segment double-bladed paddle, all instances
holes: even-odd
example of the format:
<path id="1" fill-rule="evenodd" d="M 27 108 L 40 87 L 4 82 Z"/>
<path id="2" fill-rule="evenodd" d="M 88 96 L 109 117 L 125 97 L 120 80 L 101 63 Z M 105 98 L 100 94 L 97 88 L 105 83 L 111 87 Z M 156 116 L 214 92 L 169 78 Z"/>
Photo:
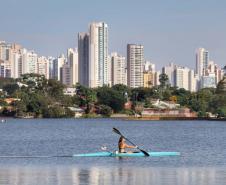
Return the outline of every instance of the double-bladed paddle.
<path id="1" fill-rule="evenodd" d="M 121 136 L 134 146 L 138 146 L 136 145 L 123 135 L 122 134 L 118 129 L 114 128 L 113 127 L 113 132 L 114 132 L 119 135 Z M 141 151 L 145 156 L 151 156 L 148 154 L 149 153 L 143 150 L 138 147 L 136 148 Z"/>

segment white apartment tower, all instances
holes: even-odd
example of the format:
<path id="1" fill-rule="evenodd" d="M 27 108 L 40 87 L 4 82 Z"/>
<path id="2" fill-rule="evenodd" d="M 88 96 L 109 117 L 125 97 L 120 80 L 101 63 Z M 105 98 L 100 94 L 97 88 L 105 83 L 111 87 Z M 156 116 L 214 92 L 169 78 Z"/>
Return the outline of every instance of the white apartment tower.
<path id="1" fill-rule="evenodd" d="M 175 79 L 175 70 L 177 66 L 173 63 L 171 61 L 168 66 L 164 66 L 162 69 L 162 73 L 166 74 L 168 76 L 169 80 L 169 82 L 172 87 L 175 86 L 175 82 L 176 84 Z"/>
<path id="2" fill-rule="evenodd" d="M 22 70 L 23 68 L 22 57 L 21 53 L 17 52 L 13 52 L 12 54 L 11 69 L 11 77 L 14 78 L 19 78 L 22 74 L 23 71 Z"/>
<path id="3" fill-rule="evenodd" d="M 208 67 L 209 61 L 209 53 L 206 49 L 202 48 L 199 48 L 196 53 L 196 73 L 198 76 L 200 80 L 201 78 L 201 77 L 205 75 L 205 71 Z"/>
<path id="4" fill-rule="evenodd" d="M 121 84 L 127 85 L 127 68 L 126 61 L 125 57 L 121 56 L 120 55 L 116 53 L 112 53 L 111 56 L 111 60 L 112 68 L 111 66 L 112 72 L 111 71 L 112 77 L 112 85 Z"/>
<path id="5" fill-rule="evenodd" d="M 39 57 L 37 62 L 38 74 L 43 75 L 44 75 L 46 79 L 49 79 L 49 61 L 46 57 L 42 56 L 43 57 Z"/>
<path id="6" fill-rule="evenodd" d="M 155 70 L 155 64 L 154 64 L 149 61 L 145 61 L 144 67 L 144 71 L 147 72 L 153 72 L 154 74 Z"/>
<path id="7" fill-rule="evenodd" d="M 175 72 L 175 86 L 179 88 L 183 88 L 187 90 L 189 90 L 189 71 L 191 71 L 187 68 L 183 67 L 176 67 Z"/>
<path id="8" fill-rule="evenodd" d="M 144 62 L 144 47 L 141 45 L 132 44 L 128 44 L 127 47 L 127 82 L 128 86 L 133 88 L 142 87 L 143 85 L 143 80 Z"/>
<path id="9" fill-rule="evenodd" d="M 23 49 L 23 54 L 22 58 L 23 64 L 23 74 L 29 73 L 33 73 L 37 74 L 38 72 L 37 64 L 38 56 L 34 51 L 28 51 L 25 49 Z"/>
<path id="10" fill-rule="evenodd" d="M 110 81 L 109 76 L 110 78 L 109 72 L 110 74 L 108 55 L 108 26 L 106 23 L 102 22 L 95 22 L 90 24 L 90 28 L 89 51 L 89 87 L 92 87 L 90 88 L 106 85 L 108 85 Z"/>
<path id="11" fill-rule="evenodd" d="M 63 54 L 62 55 L 58 57 L 58 58 L 53 61 L 53 72 L 54 76 L 53 74 L 54 79 L 59 80 L 57 81 L 61 81 L 62 77 L 62 68 L 65 63 L 66 63 L 66 59 Z"/>
<path id="12" fill-rule="evenodd" d="M 192 92 L 196 92 L 198 89 L 198 79 L 197 74 L 196 76 L 194 70 L 189 70 L 189 75 L 188 73 L 189 77 L 188 76 L 189 84 L 189 89 L 188 90 Z"/>
<path id="13" fill-rule="evenodd" d="M 72 85 L 76 85 L 77 82 L 78 84 L 78 53 L 77 49 L 73 50 L 72 48 L 69 48 L 67 52 L 68 62 L 71 69 L 71 79 Z"/>

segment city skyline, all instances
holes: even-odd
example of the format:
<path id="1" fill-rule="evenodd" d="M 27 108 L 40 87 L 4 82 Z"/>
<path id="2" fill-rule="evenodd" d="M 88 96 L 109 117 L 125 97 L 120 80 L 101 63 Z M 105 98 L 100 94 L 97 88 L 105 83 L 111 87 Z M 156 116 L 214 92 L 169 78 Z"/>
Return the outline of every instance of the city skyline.
<path id="1" fill-rule="evenodd" d="M 62 54 L 56 58 L 50 57 L 40 56 L 32 50 L 28 50 L 15 43 L 11 44 L 6 42 L 0 42 L 0 76 L 4 77 L 19 78 L 22 74 L 31 73 L 43 74 L 48 79 L 56 79 L 68 87 L 71 87 L 78 82 L 88 87 L 101 87 L 104 85 L 120 84 L 121 83 L 133 88 L 140 87 L 151 87 L 159 85 L 160 71 L 155 71 L 155 64 L 149 61 L 145 61 L 144 46 L 137 44 L 127 44 L 127 56 L 126 58 L 115 53 L 108 54 L 108 25 L 103 22 L 92 22 L 90 25 L 89 33 L 78 33 L 78 49 L 68 48 L 66 57 Z M 167 66 L 162 66 L 162 73 L 167 75 L 169 78 L 168 84 L 172 86 L 182 88 L 194 92 L 202 88 L 216 88 L 218 82 L 222 79 L 225 74 L 225 67 L 223 68 L 213 61 L 209 59 L 209 52 L 204 48 L 198 48 L 196 51 L 196 66 L 195 70 L 187 67 L 172 63 Z M 127 64 L 124 64 L 127 58 Z"/>
<path id="2" fill-rule="evenodd" d="M 58 56 L 62 53 L 66 53 L 67 48 L 73 48 L 77 47 L 77 33 L 86 31 L 88 27 L 86 22 L 103 21 L 109 24 L 109 53 L 113 52 L 117 52 L 126 57 L 126 47 L 128 43 L 134 43 L 144 45 L 145 51 L 145 59 L 159 64 L 155 67 L 159 68 L 171 62 L 181 65 L 185 65 L 191 68 L 195 68 L 195 60 L 194 51 L 198 48 L 202 47 L 211 52 L 210 58 L 223 67 L 226 60 L 226 43 L 223 42 L 226 40 L 226 28 L 223 21 L 226 16 L 224 9 L 226 2 L 222 1 L 216 3 L 210 0 L 197 2 L 193 0 L 188 2 L 175 0 L 168 2 L 141 1 L 132 3 L 126 0 L 122 2 L 117 1 L 107 2 L 100 1 L 96 2 L 82 1 L 84 2 L 72 1 L 40 1 L 36 2 L 24 0 L 18 2 L 14 0 L 10 0 L 1 3 L 3 9 L 0 18 L 1 25 L 0 40 L 19 43 L 27 48 L 33 48 L 39 55 L 50 56 Z M 9 7 L 11 11 L 9 15 Z"/>

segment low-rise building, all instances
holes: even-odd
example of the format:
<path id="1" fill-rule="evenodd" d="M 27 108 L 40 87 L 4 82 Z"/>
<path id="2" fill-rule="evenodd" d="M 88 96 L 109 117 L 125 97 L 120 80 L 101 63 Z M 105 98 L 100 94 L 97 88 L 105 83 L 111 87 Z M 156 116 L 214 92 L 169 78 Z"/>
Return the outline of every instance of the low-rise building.
<path id="1" fill-rule="evenodd" d="M 5 98 L 4 101 L 8 104 L 10 104 L 16 101 L 20 101 L 22 99 L 14 98 Z"/>
<path id="2" fill-rule="evenodd" d="M 73 112 L 74 112 L 75 115 L 73 116 L 76 118 L 82 117 L 82 116 L 85 112 L 83 109 L 75 107 L 67 107 Z"/>
<path id="3" fill-rule="evenodd" d="M 76 95 L 76 88 L 65 88 L 64 91 L 64 95 L 68 95 L 72 96 Z"/>
<path id="4" fill-rule="evenodd" d="M 172 109 L 165 109 L 149 108 L 144 108 L 141 114 L 143 118 L 144 117 L 171 117 L 186 118 L 191 117 L 189 118 L 197 117 L 197 114 L 195 112 L 191 112 L 190 109 L 186 108 Z"/>

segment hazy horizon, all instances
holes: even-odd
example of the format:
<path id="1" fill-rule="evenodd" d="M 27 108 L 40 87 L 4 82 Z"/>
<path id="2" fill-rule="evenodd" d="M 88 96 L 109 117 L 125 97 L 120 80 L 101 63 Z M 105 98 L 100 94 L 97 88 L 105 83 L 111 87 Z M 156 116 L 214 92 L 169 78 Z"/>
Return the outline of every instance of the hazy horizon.
<path id="1" fill-rule="evenodd" d="M 212 0 L 191 1 L 181 0 L 160 1 L 148 0 L 135 1 L 123 0 L 106 1 L 99 0 L 90 2 L 87 0 L 80 1 L 74 0 L 19 0 L 9 0 L 1 2 L 1 11 L 0 20 L 1 24 L 0 39 L 11 43 L 15 42 L 28 49 L 33 49 L 40 55 L 56 57 L 62 53 L 66 53 L 66 49 L 70 47 L 77 48 L 77 36 L 78 32 L 87 32 L 89 23 L 96 21 L 103 21 L 107 23 L 109 27 L 109 52 L 118 52 L 126 57 L 126 47 L 128 43 L 135 43 L 144 45 L 145 59 L 155 63 L 158 69 L 170 62 L 189 67 L 194 68 L 195 64 L 195 50 L 200 47 L 204 47 L 209 51 L 211 60 L 213 60 L 222 67 L 226 64 L 226 25 L 224 21 L 226 18 L 226 1 L 220 0 L 217 3 Z"/>

